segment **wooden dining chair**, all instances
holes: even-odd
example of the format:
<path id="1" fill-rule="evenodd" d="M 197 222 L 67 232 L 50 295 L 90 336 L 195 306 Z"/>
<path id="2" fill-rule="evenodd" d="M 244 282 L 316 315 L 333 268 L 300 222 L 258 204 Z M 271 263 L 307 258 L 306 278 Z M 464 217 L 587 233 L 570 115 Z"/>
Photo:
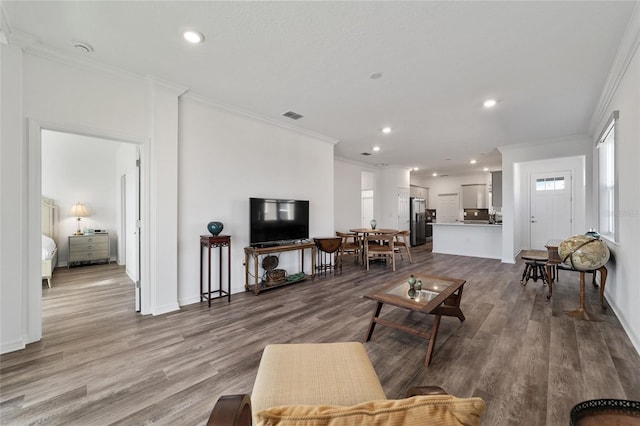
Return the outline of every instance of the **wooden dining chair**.
<path id="1" fill-rule="evenodd" d="M 357 234 L 353 233 L 345 233 L 336 231 L 336 236 L 342 238 L 342 242 L 340 248 L 338 252 L 338 256 L 340 264 L 340 269 L 342 266 L 342 261 L 345 254 L 354 255 L 356 263 L 360 263 L 361 253 L 362 247 L 362 243 Z"/>
<path id="2" fill-rule="evenodd" d="M 379 259 L 383 257 L 387 257 L 391 259 L 392 269 L 395 273 L 395 245 L 394 247 L 395 234 L 377 234 L 373 235 L 369 235 L 365 236 L 364 244 L 365 250 L 365 258 L 367 265 L 367 270 L 370 270 L 370 261 L 373 259 Z"/>
<path id="3" fill-rule="evenodd" d="M 410 263 L 412 263 L 412 259 L 411 254 L 409 247 L 410 243 L 409 244 L 410 238 L 410 231 L 405 230 L 399 232 L 395 234 L 395 239 L 394 243 L 396 251 L 400 253 L 401 257 L 401 260 L 403 260 L 401 248 L 404 248 L 408 255 Z"/>

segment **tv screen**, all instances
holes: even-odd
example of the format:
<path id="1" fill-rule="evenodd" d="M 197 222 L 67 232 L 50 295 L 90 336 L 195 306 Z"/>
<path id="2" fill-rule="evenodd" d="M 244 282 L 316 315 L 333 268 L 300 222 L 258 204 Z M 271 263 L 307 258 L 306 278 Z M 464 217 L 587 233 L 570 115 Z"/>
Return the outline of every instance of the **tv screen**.
<path id="1" fill-rule="evenodd" d="M 309 237 L 309 200 L 303 200 L 269 199 L 258 198 L 250 198 L 250 244 L 266 243 L 301 239 L 305 239 Z"/>

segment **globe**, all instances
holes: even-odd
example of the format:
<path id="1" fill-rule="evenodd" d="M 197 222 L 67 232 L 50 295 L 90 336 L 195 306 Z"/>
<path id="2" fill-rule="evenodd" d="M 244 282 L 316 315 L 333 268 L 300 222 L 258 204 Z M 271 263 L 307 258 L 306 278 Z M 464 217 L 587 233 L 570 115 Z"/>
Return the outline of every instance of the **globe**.
<path id="1" fill-rule="evenodd" d="M 610 257 L 610 253 L 606 244 L 602 241 L 586 235 L 575 235 L 561 242 L 558 247 L 558 253 L 565 264 L 579 271 L 587 271 L 596 270 L 606 264 Z"/>

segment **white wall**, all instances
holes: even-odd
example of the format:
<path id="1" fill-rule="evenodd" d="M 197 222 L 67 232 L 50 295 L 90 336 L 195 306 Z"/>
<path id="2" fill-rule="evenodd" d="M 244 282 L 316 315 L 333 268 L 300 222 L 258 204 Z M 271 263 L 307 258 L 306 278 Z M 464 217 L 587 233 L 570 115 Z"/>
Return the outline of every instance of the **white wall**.
<path id="1" fill-rule="evenodd" d="M 409 211 L 407 205 L 406 218 L 399 219 L 399 208 L 398 197 L 399 189 L 406 190 L 408 204 L 410 179 L 408 168 L 386 167 L 377 172 L 376 177 L 376 191 L 374 195 L 375 214 L 378 228 L 385 228 L 409 230 Z"/>
<path id="2" fill-rule="evenodd" d="M 29 324 L 28 313 L 25 308 L 26 300 L 29 296 L 29 288 L 24 284 L 27 272 L 25 259 L 28 254 L 28 247 L 24 232 L 27 221 L 26 209 L 27 203 L 26 145 L 22 143 L 23 139 L 22 102 L 22 56 L 19 48 L 0 43 L 0 204 L 0 353 L 23 348 L 29 336 Z"/>
<path id="3" fill-rule="evenodd" d="M 595 147 L 595 141 L 615 110 L 619 111 L 619 119 L 617 123 L 616 149 L 618 177 L 617 184 L 619 191 L 619 210 L 617 218 L 617 225 L 619 229 L 619 242 L 608 244 L 612 253 L 612 259 L 607 266 L 609 272 L 605 292 L 606 298 L 620 320 L 636 349 L 640 354 L 640 311 L 637 304 L 640 299 L 640 286 L 637 281 L 640 276 L 640 138 L 640 54 L 637 36 L 634 42 L 635 53 L 603 113 L 595 127 L 591 147 Z M 634 18 L 636 28 L 640 28 L 640 11 L 636 11 Z M 597 204 L 593 204 L 593 218 L 597 217 Z M 598 187 L 594 184 L 594 195 Z M 593 223 L 598 223 L 594 218 Z"/>
<path id="4" fill-rule="evenodd" d="M 531 249 L 530 238 L 530 181 L 531 175 L 535 173 L 552 172 L 570 170 L 572 177 L 572 187 L 571 200 L 573 219 L 571 226 L 571 233 L 565 237 L 585 233 L 593 224 L 586 226 L 586 184 L 584 171 L 586 166 L 584 156 L 568 157 L 517 163 L 515 167 L 515 172 L 517 185 L 514 185 L 516 196 L 514 206 L 514 246 L 517 252 L 526 249 Z"/>
<path id="5" fill-rule="evenodd" d="M 335 231 L 346 232 L 350 229 L 360 227 L 361 223 L 361 185 L 363 166 L 355 163 L 339 159 L 335 159 L 334 164 L 334 219 Z"/>
<path id="6" fill-rule="evenodd" d="M 502 209 L 503 221 L 503 262 L 514 263 L 516 254 L 522 249 L 524 222 L 529 218 L 523 214 L 523 205 L 527 202 L 528 192 L 523 192 L 523 188 L 528 188 L 528 179 L 521 168 L 523 163 L 538 161 L 539 166 L 544 167 L 545 160 L 553 167 L 555 159 L 571 157 L 584 158 L 585 169 L 578 172 L 585 176 L 591 176 L 592 170 L 592 144 L 587 136 L 577 136 L 534 143 L 511 145 L 498 148 L 502 151 L 503 187 L 503 205 Z M 582 224 L 591 223 L 592 199 L 592 183 L 583 179 L 585 187 L 584 207 L 580 210 L 586 212 Z M 573 200 L 575 204 L 578 200 Z"/>
<path id="7" fill-rule="evenodd" d="M 77 219 L 70 214 L 71 206 L 78 202 L 84 203 L 89 212 L 89 217 L 83 218 L 79 228 L 105 229 L 109 232 L 111 260 L 116 260 L 119 239 L 117 222 L 119 203 L 117 195 L 119 191 L 115 178 L 116 174 L 116 152 L 119 144 L 111 141 L 58 132 L 42 131 L 42 193 L 44 197 L 53 199 L 58 209 L 58 220 L 55 231 L 57 245 L 59 249 L 58 266 L 66 266 L 68 257 L 68 236 L 73 235 L 77 228 Z"/>
<path id="8" fill-rule="evenodd" d="M 222 234 L 231 235 L 231 268 L 232 292 L 244 291 L 244 247 L 249 245 L 249 197 L 288 198 L 310 200 L 310 238 L 334 235 L 334 184 L 333 143 L 309 136 L 253 118 L 224 110 L 189 95 L 182 97 L 180 104 L 179 187 L 179 237 L 178 241 L 179 263 L 179 301 L 181 305 L 199 301 L 199 235 L 208 235 L 207 222 L 220 220 L 225 225 Z M 298 253 L 281 253 L 279 267 L 293 273 L 299 272 Z M 223 280 L 226 286 L 226 265 Z M 354 182 L 359 186 L 359 175 Z M 311 264 L 306 263 L 307 273 Z M 217 274 L 217 263 L 213 270 Z"/>

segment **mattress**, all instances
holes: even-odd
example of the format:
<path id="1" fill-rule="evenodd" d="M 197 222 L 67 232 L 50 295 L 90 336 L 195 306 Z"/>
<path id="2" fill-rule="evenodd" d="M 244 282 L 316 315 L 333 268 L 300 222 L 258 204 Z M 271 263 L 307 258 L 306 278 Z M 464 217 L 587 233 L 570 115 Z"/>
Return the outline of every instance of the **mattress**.
<path id="1" fill-rule="evenodd" d="M 56 248 L 56 245 L 53 239 L 50 238 L 43 234 L 42 237 L 42 260 L 45 260 L 51 258 Z"/>

